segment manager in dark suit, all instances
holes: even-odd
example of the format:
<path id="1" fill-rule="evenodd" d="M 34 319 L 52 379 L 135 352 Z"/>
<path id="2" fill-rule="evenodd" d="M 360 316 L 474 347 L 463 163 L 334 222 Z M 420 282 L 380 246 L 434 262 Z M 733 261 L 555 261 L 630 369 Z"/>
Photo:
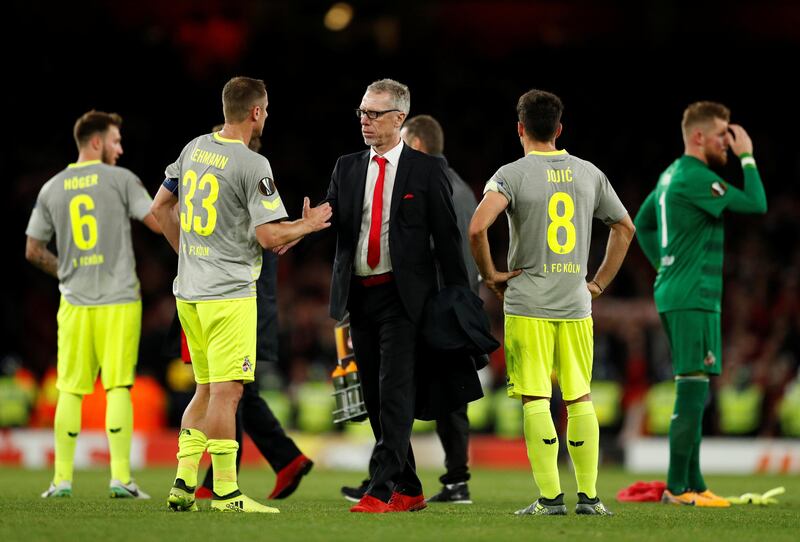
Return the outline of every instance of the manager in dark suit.
<path id="1" fill-rule="evenodd" d="M 445 285 L 468 285 L 450 187 L 442 162 L 403 144 L 399 133 L 410 108 L 410 94 L 406 85 L 384 78 L 369 85 L 356 113 L 360 120 L 362 135 L 370 149 L 340 157 L 335 166 L 326 199 L 334 209 L 333 224 L 338 236 L 331 288 L 330 315 L 340 321 L 349 310 L 354 353 L 359 364 L 366 405 L 376 442 L 375 457 L 376 471 L 365 494 L 350 511 L 370 513 L 414 511 L 426 507 L 421 484 L 416 472 L 410 437 L 414 416 L 415 376 L 415 361 L 418 351 L 421 319 L 425 303 L 438 290 L 435 260 L 439 260 Z"/>
<path id="2" fill-rule="evenodd" d="M 411 148 L 436 157 L 441 161 L 450 182 L 457 223 L 462 239 L 462 251 L 470 288 L 477 295 L 479 291 L 480 277 L 467 238 L 469 224 L 477 206 L 477 201 L 472 189 L 448 164 L 443 154 L 444 144 L 444 132 L 439 122 L 431 115 L 417 115 L 406 120 L 401 131 L 403 142 Z M 468 504 L 472 503 L 467 482 L 470 478 L 468 463 L 469 422 L 467 412 L 467 402 L 454 411 L 443 413 L 436 418 L 436 430 L 445 453 L 445 465 L 447 472 L 439 478 L 443 488 L 438 493 L 427 499 L 427 503 L 434 502 Z M 364 495 L 375 469 L 375 462 L 371 459 L 369 465 L 370 478 L 365 479 L 358 487 L 341 487 L 341 493 L 349 500 L 356 502 Z"/>

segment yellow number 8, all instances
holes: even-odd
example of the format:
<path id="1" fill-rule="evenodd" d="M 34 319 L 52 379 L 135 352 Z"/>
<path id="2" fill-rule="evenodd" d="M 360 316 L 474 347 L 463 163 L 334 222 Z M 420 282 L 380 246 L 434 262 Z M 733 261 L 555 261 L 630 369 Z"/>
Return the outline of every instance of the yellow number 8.
<path id="1" fill-rule="evenodd" d="M 548 210 L 548 214 L 551 221 L 547 230 L 547 240 L 549 248 L 554 252 L 560 254 L 565 254 L 570 252 L 574 249 L 576 241 L 576 232 L 574 224 L 571 221 L 574 215 L 574 204 L 573 200 L 568 193 L 562 192 L 557 192 L 549 199 Z M 565 231 L 566 237 L 564 244 L 561 244 L 558 239 L 558 232 L 562 227 Z M 563 203 L 564 209 L 563 214 L 559 215 L 558 208 L 558 203 Z"/>
<path id="2" fill-rule="evenodd" d="M 81 214 L 81 206 L 85 207 L 86 212 L 94 210 L 95 206 L 93 199 L 88 194 L 81 194 L 75 196 L 70 200 L 69 209 L 72 228 L 73 240 L 78 249 L 83 250 L 90 250 L 94 248 L 97 242 L 97 222 L 95 217 L 90 214 Z M 84 227 L 86 227 L 88 235 L 84 236 Z"/>

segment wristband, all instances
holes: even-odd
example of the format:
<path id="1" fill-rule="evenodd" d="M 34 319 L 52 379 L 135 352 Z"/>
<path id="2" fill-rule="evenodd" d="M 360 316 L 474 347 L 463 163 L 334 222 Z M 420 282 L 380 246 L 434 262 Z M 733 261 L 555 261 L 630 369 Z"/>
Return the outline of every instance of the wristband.
<path id="1" fill-rule="evenodd" d="M 599 285 L 600 284 L 595 281 L 597 280 L 592 279 L 590 282 L 595 284 L 600 290 L 601 294 L 602 293 L 604 292 L 604 288 Z"/>
<path id="2" fill-rule="evenodd" d="M 754 158 L 751 154 L 747 153 L 743 153 L 743 154 L 739 156 L 741 163 L 742 167 L 751 166 L 756 167 L 756 163 Z"/>

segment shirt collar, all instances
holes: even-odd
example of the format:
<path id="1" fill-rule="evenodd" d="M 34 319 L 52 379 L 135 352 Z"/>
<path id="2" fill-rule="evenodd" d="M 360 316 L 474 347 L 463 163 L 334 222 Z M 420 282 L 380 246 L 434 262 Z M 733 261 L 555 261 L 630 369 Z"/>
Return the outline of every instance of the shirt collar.
<path id="1" fill-rule="evenodd" d="M 388 163 L 395 167 L 398 165 L 399 160 L 403 147 L 403 143 L 402 138 L 399 143 L 393 148 L 382 155 L 382 157 L 386 159 Z M 375 156 L 380 156 L 377 152 L 375 152 L 374 148 L 370 147 L 370 154 L 369 158 L 371 163 Z"/>
<path id="2" fill-rule="evenodd" d="M 73 163 L 71 163 L 66 167 L 71 168 L 76 168 L 93 165 L 101 163 L 101 160 L 97 159 L 95 160 L 91 160 Z"/>
<path id="3" fill-rule="evenodd" d="M 564 149 L 560 150 L 550 151 L 536 151 L 534 150 L 527 153 L 529 155 L 551 156 L 560 155 L 564 155 L 568 152 Z"/>

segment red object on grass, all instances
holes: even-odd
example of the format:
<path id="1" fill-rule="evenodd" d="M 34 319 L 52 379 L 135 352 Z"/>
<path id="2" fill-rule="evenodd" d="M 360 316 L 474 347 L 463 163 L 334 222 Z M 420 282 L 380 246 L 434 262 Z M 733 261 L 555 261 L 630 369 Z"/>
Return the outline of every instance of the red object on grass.
<path id="1" fill-rule="evenodd" d="M 212 499 L 213 495 L 212 491 L 204 486 L 201 485 L 196 488 L 195 494 L 195 499 Z"/>
<path id="2" fill-rule="evenodd" d="M 622 489 L 617 493 L 616 497 L 619 502 L 660 502 L 664 491 L 667 485 L 661 481 L 652 481 L 648 482 L 638 481 L 627 487 Z"/>

